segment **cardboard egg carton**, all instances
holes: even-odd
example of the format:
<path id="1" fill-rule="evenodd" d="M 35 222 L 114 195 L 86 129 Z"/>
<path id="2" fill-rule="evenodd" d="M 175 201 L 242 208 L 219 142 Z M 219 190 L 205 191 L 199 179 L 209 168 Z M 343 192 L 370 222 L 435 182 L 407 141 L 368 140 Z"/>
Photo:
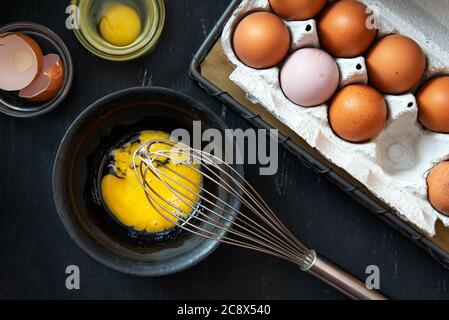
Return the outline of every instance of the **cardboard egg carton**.
<path id="1" fill-rule="evenodd" d="M 225 26 L 222 36 L 222 46 L 228 58 L 236 66 L 229 78 L 247 93 L 248 99 L 263 106 L 335 165 L 342 168 L 367 187 L 376 196 L 394 209 L 402 219 L 410 222 L 429 235 L 435 235 L 435 224 L 438 219 L 449 227 L 449 218 L 436 211 L 428 201 L 426 179 L 429 171 L 436 164 L 449 158 L 449 134 L 437 134 L 426 130 L 417 122 L 418 106 L 413 92 L 399 96 L 385 95 L 389 110 L 389 116 L 386 126 L 381 135 L 374 140 L 364 144 L 355 144 L 344 141 L 335 135 L 328 123 L 328 105 L 323 105 L 311 108 L 300 107 L 286 98 L 281 89 L 279 79 L 280 66 L 262 70 L 253 69 L 243 64 L 236 56 L 232 47 L 232 36 L 235 27 L 244 16 L 254 11 L 272 11 L 268 0 L 243 0 Z M 390 1 L 379 1 L 366 0 L 361 1 L 380 14 L 379 21 L 379 37 L 393 33 L 399 33 L 410 37 L 420 44 L 427 56 L 429 68 L 423 81 L 437 74 L 445 73 L 448 69 L 444 62 L 449 62 L 448 51 L 441 47 L 395 11 L 390 9 Z M 307 21 L 284 21 L 290 30 L 292 37 L 290 54 L 295 50 L 306 47 L 320 47 L 316 21 L 312 19 Z M 340 72 L 340 87 L 356 83 L 369 83 L 364 56 L 351 59 L 336 59 Z"/>

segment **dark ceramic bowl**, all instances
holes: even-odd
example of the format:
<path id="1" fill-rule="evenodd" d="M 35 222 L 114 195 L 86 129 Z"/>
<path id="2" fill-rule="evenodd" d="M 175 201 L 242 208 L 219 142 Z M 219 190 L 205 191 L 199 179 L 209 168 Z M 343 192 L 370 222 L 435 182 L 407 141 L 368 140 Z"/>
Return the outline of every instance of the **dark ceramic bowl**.
<path id="1" fill-rule="evenodd" d="M 99 171 L 106 155 L 119 144 L 122 139 L 143 130 L 159 130 L 170 132 L 175 129 L 182 128 L 192 132 L 192 121 L 201 121 L 203 131 L 212 127 L 223 132 L 227 128 L 220 118 L 204 106 L 190 97 L 172 90 L 161 88 L 134 88 L 111 94 L 94 103 L 76 119 L 66 134 L 59 148 L 54 165 L 53 184 L 54 199 L 58 213 L 68 233 L 81 249 L 93 258 L 104 265 L 121 272 L 143 276 L 158 276 L 174 273 L 188 268 L 202 260 L 216 248 L 219 242 L 210 240 L 187 232 L 179 228 L 175 228 L 168 234 L 151 235 L 138 233 L 117 222 L 102 203 L 98 185 Z M 214 190 L 212 186 L 208 191 L 214 193 L 237 209 L 240 205 L 237 199 Z M 221 237 L 225 235 L 225 231 L 212 230 Z M 234 168 L 241 174 L 243 169 L 239 166 Z"/>
<path id="2" fill-rule="evenodd" d="M 0 34 L 10 32 L 18 32 L 26 34 L 35 40 L 41 48 L 44 54 L 54 53 L 59 55 L 63 63 L 65 74 L 64 83 L 58 94 L 52 99 L 48 101 L 40 103 L 34 103 L 18 97 L 18 93 L 12 92 L 0 91 L 0 112 L 15 117 L 25 118 L 36 117 L 48 113 L 60 105 L 67 96 L 72 85 L 74 72 L 72 59 L 68 48 L 59 36 L 45 26 L 31 22 L 16 22 L 4 26 L 0 28 Z"/>

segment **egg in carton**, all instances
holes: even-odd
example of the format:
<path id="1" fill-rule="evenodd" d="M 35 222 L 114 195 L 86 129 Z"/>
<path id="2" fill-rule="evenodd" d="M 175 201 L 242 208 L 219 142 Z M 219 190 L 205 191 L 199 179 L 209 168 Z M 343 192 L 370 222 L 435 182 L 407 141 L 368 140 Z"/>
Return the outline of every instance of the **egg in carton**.
<path id="1" fill-rule="evenodd" d="M 251 68 L 242 63 L 234 52 L 232 42 L 233 32 L 238 23 L 250 13 L 260 11 L 272 12 L 269 0 L 243 0 L 225 25 L 222 36 L 222 46 L 226 55 L 236 68 L 229 78 L 245 91 L 249 100 L 254 103 L 259 103 L 330 161 L 346 171 L 363 184 L 380 199 L 390 206 L 405 220 L 410 222 L 431 236 L 435 234 L 435 222 L 440 219 L 445 226 L 449 226 L 449 218 L 436 211 L 428 201 L 426 180 L 430 170 L 438 163 L 449 158 L 449 134 L 438 134 L 426 130 L 418 123 L 418 106 L 413 92 L 401 95 L 384 95 L 388 108 L 388 119 L 385 128 L 378 137 L 368 143 L 354 144 L 343 140 L 336 136 L 329 124 L 328 115 L 328 105 L 323 105 L 311 108 L 296 105 L 285 96 L 280 85 L 280 66 L 259 70 Z M 390 10 L 387 5 L 369 0 L 362 0 L 374 12 L 382 13 L 379 26 L 378 39 L 388 34 L 399 33 L 414 39 L 422 48 L 428 59 L 428 69 L 423 81 L 438 74 L 442 74 L 448 69 L 442 61 L 449 61 L 449 55 L 436 44 L 429 41 L 424 34 L 415 29 L 396 13 Z M 301 48 L 320 47 L 316 20 L 312 19 L 305 21 L 284 21 L 290 31 L 292 41 L 289 54 Z M 336 59 L 340 74 L 340 88 L 352 84 L 368 84 L 368 74 L 364 56 L 348 59 Z"/>

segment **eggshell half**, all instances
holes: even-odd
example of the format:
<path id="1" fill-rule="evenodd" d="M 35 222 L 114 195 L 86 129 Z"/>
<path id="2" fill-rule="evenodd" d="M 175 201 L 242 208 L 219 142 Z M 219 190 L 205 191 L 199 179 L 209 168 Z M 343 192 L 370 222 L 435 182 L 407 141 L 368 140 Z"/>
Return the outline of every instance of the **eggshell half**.
<path id="1" fill-rule="evenodd" d="M 0 89 L 7 91 L 18 91 L 28 86 L 36 77 L 42 69 L 43 61 L 43 56 L 42 51 L 37 42 L 25 34 L 17 33 L 7 33 L 0 37 Z"/>
<path id="2" fill-rule="evenodd" d="M 431 171 L 427 179 L 428 189 L 428 194 L 429 200 L 433 207 L 441 213 L 445 215 L 449 216 L 449 162 L 447 161 L 439 164 L 434 168 Z"/>
<path id="3" fill-rule="evenodd" d="M 57 54 L 49 54 L 44 57 L 44 62 L 42 70 L 38 77 L 28 86 L 19 92 L 19 96 L 27 100 L 34 102 L 42 102 L 50 100 L 55 97 L 63 85 L 64 81 L 64 65 L 60 58 Z"/>

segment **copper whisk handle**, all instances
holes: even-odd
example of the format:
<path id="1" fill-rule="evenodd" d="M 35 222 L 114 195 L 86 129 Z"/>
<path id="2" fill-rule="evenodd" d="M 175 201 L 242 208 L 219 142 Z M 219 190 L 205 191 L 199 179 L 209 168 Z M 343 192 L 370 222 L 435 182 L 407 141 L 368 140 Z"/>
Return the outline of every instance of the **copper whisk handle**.
<path id="1" fill-rule="evenodd" d="M 389 299 L 380 293 L 374 290 L 368 289 L 364 283 L 352 275 L 336 266 L 332 263 L 323 258 L 316 256 L 315 260 L 309 269 L 305 271 L 318 278 L 350 298 L 356 300 L 387 300 Z"/>

